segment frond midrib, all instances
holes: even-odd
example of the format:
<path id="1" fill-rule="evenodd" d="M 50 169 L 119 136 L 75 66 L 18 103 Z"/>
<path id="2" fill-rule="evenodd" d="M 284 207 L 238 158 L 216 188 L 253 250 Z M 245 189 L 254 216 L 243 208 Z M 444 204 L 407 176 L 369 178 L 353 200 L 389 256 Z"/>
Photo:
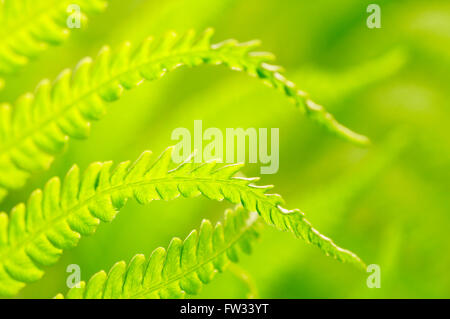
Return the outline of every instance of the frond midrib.
<path id="1" fill-rule="evenodd" d="M 109 195 L 114 192 L 123 189 L 136 187 L 155 184 L 172 183 L 181 182 L 179 181 L 188 182 L 197 181 L 211 184 L 213 183 L 223 185 L 231 185 L 234 187 L 244 189 L 258 197 L 264 200 L 264 196 L 257 192 L 251 191 L 248 186 L 244 186 L 237 183 L 232 180 L 212 179 L 193 177 L 168 177 L 170 178 L 153 179 L 155 180 L 133 182 L 115 186 L 98 192 L 81 202 L 67 210 L 63 213 L 49 220 L 44 227 L 42 227 L 36 231 L 31 235 L 24 238 L 21 243 L 6 247 L 2 253 L 0 247 L 0 261 L 5 260 L 8 255 L 12 252 L 17 251 L 31 242 L 36 238 L 61 220 L 65 219 L 76 212 L 81 208 L 87 206 L 90 202 L 95 200 L 98 197 Z"/>

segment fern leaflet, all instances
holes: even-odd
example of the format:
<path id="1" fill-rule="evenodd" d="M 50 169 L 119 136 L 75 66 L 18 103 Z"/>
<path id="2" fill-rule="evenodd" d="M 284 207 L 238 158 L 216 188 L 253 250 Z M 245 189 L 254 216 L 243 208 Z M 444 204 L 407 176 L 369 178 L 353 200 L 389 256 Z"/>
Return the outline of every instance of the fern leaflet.
<path id="1" fill-rule="evenodd" d="M 30 197 L 27 204 L 20 204 L 12 209 L 9 221 L 7 213 L 0 214 L 0 294 L 11 295 L 16 293 L 28 282 L 32 282 L 41 278 L 44 272 L 42 268 L 56 263 L 64 249 L 75 247 L 81 236 L 94 233 L 101 221 L 108 222 L 113 220 L 119 210 L 130 198 L 134 198 L 140 203 L 145 204 L 155 200 L 171 200 L 181 196 L 188 198 L 203 195 L 207 198 L 220 201 L 225 199 L 234 204 L 242 204 L 247 211 L 258 212 L 266 223 L 274 226 L 280 230 L 289 232 L 320 248 L 324 253 L 344 262 L 349 262 L 364 268 L 362 261 L 354 254 L 337 246 L 328 238 L 322 235 L 304 218 L 304 214 L 297 210 L 287 210 L 281 206 L 283 201 L 279 195 L 266 194 L 272 186 L 256 186 L 251 183 L 257 179 L 232 177 L 242 168 L 241 164 L 224 166 L 215 162 L 197 164 L 186 161 L 174 169 L 172 158 L 173 148 L 168 148 L 155 163 L 151 166 L 151 152 L 146 152 L 132 165 L 128 162 L 121 163 L 113 171 L 111 162 L 92 164 L 80 179 L 80 169 L 76 165 L 69 171 L 63 183 L 56 177 L 48 182 L 43 191 L 37 189 Z"/>
<path id="2" fill-rule="evenodd" d="M 199 231 L 193 230 L 183 242 L 178 238 L 172 239 L 167 250 L 161 248 L 155 249 L 148 260 L 142 255 L 135 255 L 128 266 L 123 261 L 115 264 L 110 270 L 108 275 L 103 271 L 99 272 L 92 276 L 87 285 L 82 281 L 79 288 L 71 288 L 65 297 L 72 299 L 121 299 L 125 298 L 138 299 L 150 299 L 161 298 L 165 299 L 182 298 L 187 294 L 194 295 L 199 293 L 203 285 L 211 282 L 217 272 L 223 272 L 231 262 L 238 262 L 241 253 L 250 254 L 254 241 L 259 237 L 258 226 L 258 215 L 240 207 L 235 210 L 227 210 L 223 224 L 217 223 L 214 228 L 209 220 L 204 220 L 201 225 Z M 61 293 L 56 298 L 65 298 Z"/>
<path id="3" fill-rule="evenodd" d="M 157 43 L 150 38 L 133 51 L 129 42 L 113 55 L 108 47 L 104 47 L 95 61 L 87 57 L 79 63 L 73 75 L 70 70 L 63 71 L 53 85 L 47 80 L 42 81 L 37 88 L 35 94 L 26 94 L 19 99 L 13 109 L 7 104 L 0 106 L 0 189 L 15 189 L 23 186 L 31 172 L 49 167 L 54 155 L 62 149 L 70 137 L 83 138 L 89 136 L 90 122 L 101 118 L 106 111 L 104 102 L 116 101 L 125 89 L 130 89 L 140 84 L 144 80 L 153 80 L 163 76 L 166 72 L 182 66 L 196 66 L 202 64 L 223 64 L 233 69 L 244 71 L 251 75 L 259 77 L 266 83 L 280 90 L 313 119 L 322 124 L 335 133 L 353 142 L 363 144 L 367 142 L 367 138 L 352 132 L 340 124 L 320 106 L 311 101 L 306 94 L 296 89 L 293 83 L 287 80 L 279 72 L 279 68 L 266 63 L 273 57 L 270 53 L 253 52 L 254 48 L 259 45 L 258 41 L 242 43 L 232 40 L 212 45 L 210 39 L 213 31 L 207 30 L 197 41 L 194 32 L 189 32 L 183 37 L 171 33 Z"/>

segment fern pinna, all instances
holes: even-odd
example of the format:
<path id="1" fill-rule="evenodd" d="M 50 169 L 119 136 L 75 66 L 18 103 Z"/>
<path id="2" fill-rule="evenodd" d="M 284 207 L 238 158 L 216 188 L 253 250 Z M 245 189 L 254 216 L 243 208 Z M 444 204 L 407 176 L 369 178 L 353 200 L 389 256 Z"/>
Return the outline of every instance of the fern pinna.
<path id="1" fill-rule="evenodd" d="M 234 40 L 230 40 L 217 44 L 211 44 L 212 30 L 208 29 L 198 39 L 193 31 L 189 32 L 182 36 L 170 33 L 158 42 L 150 38 L 135 49 L 127 42 L 114 54 L 107 46 L 103 48 L 96 59 L 85 58 L 79 63 L 74 72 L 67 70 L 63 71 L 53 84 L 46 79 L 39 84 L 34 94 L 28 93 L 19 98 L 14 107 L 4 104 L 0 106 L 0 199 L 6 195 L 8 189 L 22 188 L 31 172 L 46 168 L 51 164 L 54 155 L 64 147 L 70 137 L 81 138 L 88 136 L 91 121 L 100 119 L 106 111 L 105 102 L 110 102 L 118 99 L 124 90 L 134 88 L 146 80 L 158 79 L 167 72 L 182 66 L 196 66 L 202 64 L 223 64 L 232 69 L 242 71 L 259 78 L 265 83 L 281 91 L 312 119 L 323 125 L 332 132 L 354 143 L 367 144 L 369 139 L 351 131 L 337 122 L 325 109 L 308 98 L 307 94 L 299 90 L 280 73 L 280 67 L 269 64 L 273 57 L 271 53 L 254 52 L 260 41 L 241 43 Z"/>
<path id="2" fill-rule="evenodd" d="M 57 176 L 48 182 L 43 191 L 37 190 L 32 193 L 26 205 L 20 204 L 13 208 L 9 216 L 4 213 L 0 214 L 0 295 L 14 295 L 28 282 L 32 282 L 41 278 L 44 272 L 43 267 L 55 264 L 64 250 L 76 246 L 81 236 L 93 234 L 101 221 L 109 222 L 113 220 L 119 210 L 130 198 L 134 198 L 140 203 L 145 204 L 155 200 L 171 200 L 180 196 L 188 198 L 202 195 L 210 199 L 221 201 L 225 199 L 235 204 L 242 204 L 245 209 L 251 212 L 257 212 L 267 224 L 274 226 L 280 230 L 289 232 L 320 248 L 324 253 L 344 262 L 349 262 L 364 268 L 362 261 L 354 254 L 337 246 L 328 238 L 319 233 L 304 217 L 303 213 L 297 210 L 287 210 L 281 206 L 283 202 L 279 195 L 267 194 L 271 186 L 257 186 L 251 183 L 258 179 L 233 177 L 243 165 L 225 165 L 212 162 L 197 164 L 189 160 L 176 167 L 172 160 L 173 148 L 168 148 L 153 165 L 150 152 L 146 152 L 132 165 L 128 162 L 121 163 L 113 170 L 111 162 L 91 164 L 82 177 L 76 165 L 67 174 L 62 184 Z"/>
<path id="3" fill-rule="evenodd" d="M 104 0 L 43 0 L 39 1 L 31 0 L 2 0 L 0 3 L 0 81 L 2 75 L 10 74 L 26 64 L 49 45 L 55 45 L 64 41 L 69 36 L 69 30 L 67 27 L 67 19 L 70 13 L 68 10 L 69 6 L 75 4 L 82 8 L 80 19 L 85 19 L 84 13 L 90 13 L 102 11 L 108 3 Z"/>
<path id="4" fill-rule="evenodd" d="M 81 281 L 78 287 L 71 288 L 65 297 L 71 299 L 115 299 L 130 298 L 134 299 L 177 298 L 183 298 L 186 294 L 193 295 L 198 294 L 204 284 L 208 284 L 213 279 L 217 272 L 223 272 L 231 262 L 238 262 L 239 256 L 243 253 L 250 254 L 255 241 L 259 236 L 260 223 L 256 212 L 251 213 L 239 206 L 234 210 L 230 209 L 226 211 L 223 225 L 220 221 L 213 227 L 210 221 L 204 219 L 199 230 L 193 230 L 183 242 L 178 238 L 172 239 L 167 250 L 161 247 L 154 250 L 148 260 L 142 255 L 136 255 L 130 262 L 128 266 L 122 261 L 115 264 L 107 274 L 103 271 L 97 273 L 86 283 Z M 58 294 L 56 299 L 64 298 L 64 294 Z"/>

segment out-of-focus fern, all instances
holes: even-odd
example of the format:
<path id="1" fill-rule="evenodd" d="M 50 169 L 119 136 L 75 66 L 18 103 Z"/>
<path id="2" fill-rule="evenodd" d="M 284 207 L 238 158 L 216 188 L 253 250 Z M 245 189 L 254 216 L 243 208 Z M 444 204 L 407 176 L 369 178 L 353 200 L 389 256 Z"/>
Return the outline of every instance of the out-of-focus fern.
<path id="1" fill-rule="evenodd" d="M 10 219 L 6 213 L 0 214 L 0 294 L 12 295 L 18 292 L 26 283 L 38 280 L 44 274 L 43 267 L 56 263 L 64 249 L 76 246 L 81 236 L 93 234 L 101 221 L 112 221 L 121 207 L 132 197 L 144 204 L 156 200 L 171 200 L 181 196 L 188 198 L 203 195 L 207 198 L 220 201 L 225 199 L 235 204 L 241 204 L 249 211 L 259 213 L 264 221 L 280 230 L 289 232 L 320 248 L 324 253 L 344 262 L 352 263 L 360 267 L 364 267 L 363 262 L 354 254 L 337 246 L 329 239 L 314 229 L 299 210 L 288 210 L 282 207 L 283 201 L 279 195 L 266 193 L 272 186 L 257 186 L 252 184 L 255 179 L 233 177 L 242 165 L 225 165 L 214 162 L 202 164 L 185 162 L 173 169 L 172 153 L 174 148 L 168 148 L 152 166 L 151 161 L 151 152 L 146 152 L 132 165 L 128 162 L 121 163 L 112 171 L 112 162 L 92 164 L 81 178 L 79 168 L 75 165 L 68 173 L 62 185 L 59 178 L 53 178 L 46 185 L 43 191 L 37 189 L 30 197 L 27 204 L 19 204 L 11 210 Z"/>
<path id="2" fill-rule="evenodd" d="M 252 277 L 251 276 L 247 271 L 240 267 L 236 264 L 231 264 L 229 268 L 228 269 L 230 272 L 232 274 L 238 279 L 245 285 L 247 291 L 245 297 L 246 295 L 246 299 L 257 299 L 259 298 L 259 294 L 256 283 L 254 282 Z"/>
<path id="3" fill-rule="evenodd" d="M 398 73 L 406 64 L 409 58 L 409 53 L 404 47 L 396 47 L 377 57 L 342 70 L 333 71 L 323 70 L 310 66 L 301 69 L 293 74 L 293 79 L 298 79 L 298 84 L 306 90 L 316 99 L 323 103 L 331 103 L 345 98 L 368 86 L 372 86 L 381 80 L 387 79 Z"/>
<path id="4" fill-rule="evenodd" d="M 0 3 L 0 76 L 11 73 L 28 63 L 30 59 L 45 49 L 49 44 L 54 45 L 59 44 L 67 38 L 69 34 L 69 30 L 67 27 L 67 19 L 71 13 L 67 11 L 70 4 L 77 4 L 81 10 L 81 18 L 85 20 L 85 14 L 102 11 L 108 3 L 104 0 L 41 0 L 37 1 L 33 0 L 2 0 Z"/>
<path id="5" fill-rule="evenodd" d="M 238 262 L 242 253 L 250 254 L 254 242 L 258 237 L 258 215 L 240 207 L 235 210 L 227 210 L 225 216 L 224 223 L 217 223 L 215 227 L 208 220 L 204 220 L 201 225 L 199 231 L 194 229 L 184 241 L 177 238 L 172 239 L 167 250 L 161 248 L 155 249 L 147 260 L 144 255 L 135 255 L 128 266 L 122 261 L 115 264 L 107 274 L 103 271 L 99 272 L 92 276 L 88 283 L 81 282 L 79 288 L 75 287 L 70 289 L 65 298 L 71 299 L 115 299 L 130 298 L 134 299 L 175 298 L 183 298 L 187 294 L 194 295 L 199 293 L 203 285 L 210 283 L 217 273 L 225 271 L 230 262 Z M 61 293 L 56 298 L 64 298 Z"/>
<path id="6" fill-rule="evenodd" d="M 95 61 L 85 57 L 78 65 L 73 75 L 70 69 L 63 71 L 53 85 L 47 80 L 42 81 L 34 94 L 26 94 L 19 99 L 13 109 L 8 105 L 0 105 L 0 192 L 23 186 L 31 172 L 48 167 L 53 159 L 53 155 L 63 148 L 69 137 L 83 138 L 89 135 L 90 122 L 101 118 L 106 111 L 104 101 L 109 102 L 119 99 L 124 89 L 134 88 L 145 80 L 153 80 L 159 78 L 167 72 L 182 66 L 196 66 L 202 64 L 223 64 L 235 70 L 244 71 L 263 80 L 267 84 L 280 90 L 310 117 L 341 137 L 356 143 L 365 144 L 368 139 L 351 131 L 337 122 L 323 107 L 315 103 L 303 92 L 296 89 L 294 84 L 281 75 L 279 67 L 267 63 L 274 57 L 269 53 L 253 52 L 254 48 L 259 45 L 258 41 L 240 43 L 232 39 L 218 44 L 211 44 L 212 30 L 208 30 L 197 40 L 193 31 L 182 37 L 171 33 L 157 43 L 150 38 L 133 51 L 129 42 L 113 55 L 107 46 L 102 49 Z"/>

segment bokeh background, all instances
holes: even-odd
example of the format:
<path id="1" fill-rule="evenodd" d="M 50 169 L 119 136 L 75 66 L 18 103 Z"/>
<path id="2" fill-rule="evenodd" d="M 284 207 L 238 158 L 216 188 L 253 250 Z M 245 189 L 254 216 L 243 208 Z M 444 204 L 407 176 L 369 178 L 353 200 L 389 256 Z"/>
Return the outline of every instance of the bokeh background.
<path id="1" fill-rule="evenodd" d="M 94 161 L 135 159 L 141 152 L 148 149 L 157 154 L 176 142 L 170 140 L 171 132 L 178 127 L 193 128 L 193 120 L 202 119 L 204 127 L 235 128 L 280 128 L 280 168 L 278 174 L 262 176 L 262 184 L 276 184 L 274 191 L 285 197 L 288 208 L 301 208 L 315 226 L 342 246 L 356 252 L 367 264 L 378 264 L 381 268 L 381 289 L 369 289 L 366 284 L 368 274 L 324 256 L 320 251 L 287 234 L 266 227 L 252 255 L 242 258 L 239 270 L 247 273 L 250 281 L 243 281 L 236 271 L 221 274 L 197 297 L 218 298 L 245 298 L 250 292 L 264 298 L 450 298 L 450 196 L 450 132 L 448 122 L 450 118 L 450 1 L 284 0 L 131 0 L 127 1 L 111 0 L 109 8 L 102 14 L 91 16 L 87 27 L 73 32 L 72 37 L 62 46 L 47 51 L 19 73 L 6 78 L 7 87 L 0 93 L 0 101 L 13 101 L 22 94 L 32 90 L 42 78 L 54 79 L 63 68 L 75 66 L 86 55 L 95 56 L 103 44 L 117 45 L 127 40 L 138 42 L 150 35 L 161 35 L 170 30 L 181 32 L 191 29 L 215 28 L 217 42 L 230 38 L 241 40 L 261 39 L 265 50 L 275 53 L 279 64 L 285 67 L 286 75 L 332 112 L 344 124 L 372 138 L 373 144 L 370 148 L 360 148 L 340 140 L 306 118 L 283 96 L 248 76 L 219 67 L 208 66 L 179 70 L 155 82 L 147 83 L 109 106 L 109 113 L 101 122 L 94 123 L 91 138 L 81 141 L 72 141 L 64 154 L 58 156 L 50 171 L 36 174 L 25 189 L 11 193 L 2 207 L 7 210 L 55 175 L 62 177 L 74 162 L 85 168 Z M 99 270 L 108 269 L 117 261 L 130 259 L 136 253 L 150 254 L 157 246 L 166 247 L 174 235 L 183 238 L 205 218 L 218 221 L 229 204 L 199 199 L 156 202 L 144 207 L 131 203 L 121 212 L 113 223 L 101 225 L 95 236 L 82 239 L 78 247 L 65 253 L 58 264 L 48 269 L 43 279 L 26 287 L 18 297 L 25 298 L 48 298 L 66 290 L 67 264 L 80 264 L 84 281 Z M 366 25 L 368 3 L 381 5 L 382 29 L 369 29 Z M 244 169 L 246 176 L 259 176 L 259 165 L 252 164 Z"/>

